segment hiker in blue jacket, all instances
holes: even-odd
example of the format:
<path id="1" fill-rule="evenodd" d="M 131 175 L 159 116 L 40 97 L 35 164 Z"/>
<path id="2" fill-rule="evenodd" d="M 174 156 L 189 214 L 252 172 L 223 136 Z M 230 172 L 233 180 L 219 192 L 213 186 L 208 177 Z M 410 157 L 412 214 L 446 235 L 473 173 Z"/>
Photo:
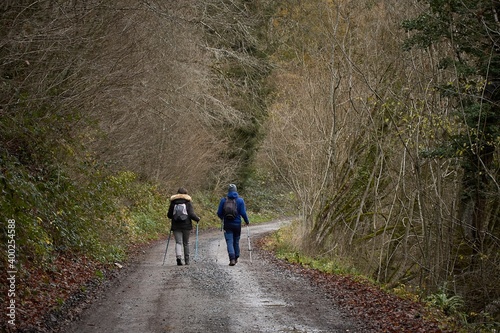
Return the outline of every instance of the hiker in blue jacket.
<path id="1" fill-rule="evenodd" d="M 237 262 L 240 255 L 240 248 L 239 243 L 241 235 L 241 227 L 242 217 L 246 224 L 249 225 L 249 220 L 246 211 L 244 200 L 238 196 L 237 189 L 235 184 L 229 184 L 227 197 L 222 198 L 220 201 L 217 213 L 218 217 L 223 221 L 224 234 L 227 245 L 227 249 L 230 262 L 229 265 L 234 266 Z M 234 200 L 236 204 L 236 209 L 235 214 L 228 214 L 228 209 L 226 203 L 229 200 Z"/>
<path id="2" fill-rule="evenodd" d="M 177 194 L 171 196 L 169 208 L 167 215 L 168 218 L 172 219 L 171 230 L 173 232 L 176 243 L 175 249 L 177 265 L 182 266 L 182 255 L 184 251 L 184 254 L 185 265 L 189 265 L 190 261 L 189 239 L 191 231 L 193 228 L 192 220 L 199 222 L 200 218 L 195 214 L 192 203 L 192 199 L 185 188 L 178 188 Z M 176 207 L 178 207 L 184 210 L 177 213 Z"/>

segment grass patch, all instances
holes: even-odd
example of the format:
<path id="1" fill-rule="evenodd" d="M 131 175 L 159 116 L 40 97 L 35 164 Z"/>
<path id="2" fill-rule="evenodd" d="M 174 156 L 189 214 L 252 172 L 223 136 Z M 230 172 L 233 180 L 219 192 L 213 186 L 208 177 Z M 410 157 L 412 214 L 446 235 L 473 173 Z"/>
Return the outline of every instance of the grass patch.
<path id="1" fill-rule="evenodd" d="M 285 260 L 292 263 L 299 264 L 305 267 L 311 268 L 329 274 L 348 275 L 361 277 L 362 275 L 353 267 L 344 263 L 341 261 L 331 257 L 323 257 L 319 256 L 315 257 L 309 256 L 302 252 L 296 242 L 297 236 L 296 226 L 294 224 L 282 228 L 266 237 L 263 241 L 263 248 L 268 251 L 273 252 L 278 259 Z"/>

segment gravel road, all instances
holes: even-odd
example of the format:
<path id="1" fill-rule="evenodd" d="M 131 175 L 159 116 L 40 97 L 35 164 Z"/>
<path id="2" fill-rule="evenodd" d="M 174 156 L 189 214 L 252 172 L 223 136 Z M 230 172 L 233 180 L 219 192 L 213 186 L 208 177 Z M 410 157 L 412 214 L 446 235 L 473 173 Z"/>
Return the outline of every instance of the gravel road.
<path id="1" fill-rule="evenodd" d="M 355 320 L 337 308 L 330 296 L 311 284 L 306 278 L 274 265 L 257 251 L 248 251 L 247 229 L 243 227 L 241 242 L 242 253 L 237 266 L 229 266 L 222 232 L 213 231 L 200 233 L 199 238 L 198 256 L 190 266 L 176 266 L 175 261 L 173 236 L 170 243 L 166 263 L 162 266 L 165 243 L 158 243 L 149 249 L 140 259 L 126 267 L 127 272 L 120 281 L 105 291 L 83 312 L 78 320 L 67 327 L 66 332 L 84 333 L 89 332 L 152 332 L 156 333 L 173 332 L 199 333 L 244 332 L 367 332 L 364 324 Z M 276 221 L 262 225 L 251 225 L 249 229 L 251 239 L 260 234 L 277 229 L 288 221 Z M 191 239 L 194 256 L 195 234 Z"/>

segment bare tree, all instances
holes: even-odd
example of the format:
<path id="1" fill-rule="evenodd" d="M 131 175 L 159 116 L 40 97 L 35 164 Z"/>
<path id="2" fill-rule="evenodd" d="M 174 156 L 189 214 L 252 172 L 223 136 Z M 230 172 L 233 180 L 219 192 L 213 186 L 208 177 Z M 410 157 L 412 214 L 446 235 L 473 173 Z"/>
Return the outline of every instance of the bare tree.
<path id="1" fill-rule="evenodd" d="M 452 52 L 449 44 L 436 45 L 424 51 L 403 52 L 402 48 L 404 37 L 400 22 L 421 10 L 419 1 L 411 4 L 394 1 L 383 1 L 368 4 L 362 1 L 344 1 L 334 4 L 326 1 L 320 4 L 285 2 L 272 21 L 270 33 L 279 45 L 274 56 L 280 68 L 274 74 L 277 91 L 272 107 L 267 139 L 262 152 L 294 191 L 302 205 L 303 249 L 315 255 L 327 254 L 347 265 L 351 265 L 380 281 L 391 284 L 408 283 L 427 288 L 430 293 L 448 281 L 456 282 L 457 272 L 467 248 L 462 241 L 462 230 L 470 230 L 474 225 L 462 225 L 459 215 L 462 170 L 456 158 L 443 159 L 425 152 L 434 149 L 440 140 L 458 133 L 460 126 L 453 114 L 453 106 L 449 99 L 436 93 L 438 82 L 454 81 L 454 71 L 438 69 L 437 58 Z M 463 279 L 454 291 L 463 290 L 468 285 Z"/>

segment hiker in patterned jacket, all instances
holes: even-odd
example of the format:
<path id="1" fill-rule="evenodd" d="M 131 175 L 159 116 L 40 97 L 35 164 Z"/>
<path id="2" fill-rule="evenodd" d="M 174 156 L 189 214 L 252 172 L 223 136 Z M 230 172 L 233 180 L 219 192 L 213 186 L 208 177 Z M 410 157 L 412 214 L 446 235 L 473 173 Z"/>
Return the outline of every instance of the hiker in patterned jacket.
<path id="1" fill-rule="evenodd" d="M 220 201 L 217 213 L 218 217 L 223 221 L 224 234 L 227 245 L 227 249 L 230 262 L 229 265 L 234 266 L 237 262 L 240 255 L 240 248 L 239 243 L 241 235 L 241 227 L 242 217 L 246 224 L 249 225 L 249 220 L 246 211 L 244 200 L 238 196 L 236 185 L 230 184 L 228 188 L 228 192 L 227 197 L 222 198 Z M 233 208 L 230 206 L 234 204 Z"/>
<path id="2" fill-rule="evenodd" d="M 178 189 L 177 194 L 171 196 L 169 209 L 167 214 L 168 218 L 172 219 L 171 229 L 173 232 L 176 243 L 175 250 L 177 265 L 182 266 L 182 254 L 184 253 L 184 261 L 187 266 L 190 262 L 189 259 L 190 255 L 189 242 L 190 233 L 193 228 L 192 220 L 199 222 L 200 218 L 195 214 L 192 203 L 192 200 L 186 189 L 182 187 Z"/>

